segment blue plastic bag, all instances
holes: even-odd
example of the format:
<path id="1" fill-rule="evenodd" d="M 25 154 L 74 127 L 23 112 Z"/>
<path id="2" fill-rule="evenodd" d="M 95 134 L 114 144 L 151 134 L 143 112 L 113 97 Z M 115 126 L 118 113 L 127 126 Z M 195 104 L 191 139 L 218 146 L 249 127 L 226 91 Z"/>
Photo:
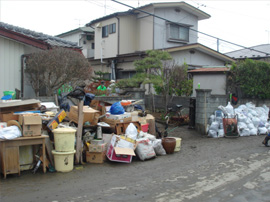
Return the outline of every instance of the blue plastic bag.
<path id="1" fill-rule="evenodd" d="M 109 112 L 112 114 L 116 115 L 120 114 L 124 114 L 125 111 L 123 107 L 120 102 L 117 102 L 113 104 L 112 105 L 110 108 Z"/>

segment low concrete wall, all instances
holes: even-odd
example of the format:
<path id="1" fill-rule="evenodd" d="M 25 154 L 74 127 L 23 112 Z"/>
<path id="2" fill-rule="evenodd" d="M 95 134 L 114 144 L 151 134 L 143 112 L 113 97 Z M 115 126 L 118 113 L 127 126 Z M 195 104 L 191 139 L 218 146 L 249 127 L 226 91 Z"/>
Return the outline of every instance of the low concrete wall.
<path id="1" fill-rule="evenodd" d="M 212 114 L 217 110 L 220 105 L 226 106 L 228 101 L 226 95 L 211 95 L 211 89 L 196 89 L 196 105 L 195 126 L 196 130 L 200 132 L 202 134 L 206 135 L 206 130 L 208 119 L 210 116 Z"/>
<path id="2" fill-rule="evenodd" d="M 161 109 L 161 110 L 165 109 L 165 101 L 163 97 L 164 96 L 158 95 L 145 95 L 145 102 L 146 108 L 152 111 L 154 111 L 157 109 Z M 182 105 L 183 105 L 184 108 L 189 108 L 190 97 L 184 97 L 174 96 L 169 98 L 169 102 L 168 106 L 173 107 L 177 104 Z"/>

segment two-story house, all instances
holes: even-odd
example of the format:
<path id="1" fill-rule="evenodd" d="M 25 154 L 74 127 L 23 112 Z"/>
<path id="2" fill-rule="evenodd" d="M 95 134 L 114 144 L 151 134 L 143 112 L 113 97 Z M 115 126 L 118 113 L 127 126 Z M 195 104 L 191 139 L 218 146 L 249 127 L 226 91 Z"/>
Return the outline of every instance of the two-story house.
<path id="1" fill-rule="evenodd" d="M 198 21 L 210 18 L 210 15 L 184 2 L 175 2 L 173 3 L 154 3 L 146 5 L 136 9 L 132 9 L 125 12 L 118 12 L 92 21 L 85 25 L 95 28 L 94 37 L 95 44 L 94 57 L 90 59 L 92 65 L 96 71 L 99 70 L 106 72 L 112 73 L 111 78 L 115 79 L 128 78 L 132 76 L 135 72 L 133 61 L 145 56 L 145 51 L 159 49 L 168 51 L 180 66 L 185 62 L 188 64 L 190 69 L 206 66 L 222 66 L 233 61 L 231 58 L 198 43 Z"/>
<path id="2" fill-rule="evenodd" d="M 94 29 L 90 27 L 79 27 L 79 28 L 63 33 L 56 36 L 66 40 L 69 41 L 76 43 L 77 45 L 78 46 L 82 48 L 82 52 L 86 58 L 90 58 L 94 57 L 94 51 L 95 47 L 94 42 Z"/>
<path id="3" fill-rule="evenodd" d="M 93 41 L 86 42 L 85 47 L 80 43 L 77 44 L 83 47 L 83 53 L 93 51 L 86 55 L 95 71 L 99 71 L 108 72 L 107 78 L 116 79 L 129 78 L 136 73 L 133 64 L 134 60 L 140 59 L 145 56 L 145 51 L 159 49 L 168 51 L 176 61 L 178 65 L 182 65 L 184 62 L 189 65 L 189 69 L 194 69 L 207 66 L 222 66 L 233 61 L 230 57 L 220 53 L 203 45 L 198 42 L 198 21 L 210 18 L 210 15 L 184 2 L 168 2 L 164 3 L 153 3 L 134 9 L 129 10 L 125 12 L 118 12 L 91 21 L 85 26 L 94 29 L 94 36 Z M 78 33 L 83 33 L 80 28 L 57 36 L 77 43 L 80 39 Z M 76 31 L 77 37 L 73 38 Z M 72 35 L 73 39 L 70 38 Z"/>

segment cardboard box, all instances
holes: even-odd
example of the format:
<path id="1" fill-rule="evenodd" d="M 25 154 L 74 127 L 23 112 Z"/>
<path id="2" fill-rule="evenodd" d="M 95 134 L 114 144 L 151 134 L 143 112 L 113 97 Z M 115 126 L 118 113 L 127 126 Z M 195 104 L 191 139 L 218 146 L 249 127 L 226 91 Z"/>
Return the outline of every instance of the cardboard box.
<path id="1" fill-rule="evenodd" d="M 9 112 L 11 113 L 0 113 L 0 121 L 4 122 L 8 122 L 10 120 L 14 120 L 18 121 L 19 120 L 19 116 L 18 115 L 14 115 L 13 112 Z"/>
<path id="2" fill-rule="evenodd" d="M 83 113 L 84 117 L 83 119 L 83 123 L 87 122 L 87 121 L 91 123 L 89 124 L 93 126 L 97 125 L 99 116 L 100 116 L 99 111 L 92 108 L 88 106 L 83 106 Z M 72 121 L 78 124 L 78 107 L 76 106 L 72 106 L 68 115 L 71 122 Z"/>
<path id="3" fill-rule="evenodd" d="M 106 154 L 105 150 L 104 152 L 90 152 L 86 151 L 86 162 L 91 163 L 103 163 L 106 158 Z"/>
<path id="4" fill-rule="evenodd" d="M 60 123 L 63 121 L 66 116 L 66 112 L 62 109 L 61 111 L 57 113 L 53 119 L 47 124 L 47 126 L 51 131 L 56 128 L 57 128 L 57 127 L 59 124 Z"/>
<path id="5" fill-rule="evenodd" d="M 102 115 L 109 111 L 110 107 L 112 104 L 110 104 L 110 103 L 98 100 L 92 100 L 90 104 L 90 107 L 94 109 L 99 110 L 101 112 L 101 116 Z"/>
<path id="6" fill-rule="evenodd" d="M 148 113 L 146 117 L 139 117 L 139 122 L 142 124 L 146 123 L 144 122 L 149 123 L 149 128 L 148 132 L 149 134 L 156 135 L 155 124 L 155 117 L 153 115 L 149 114 Z"/>
<path id="7" fill-rule="evenodd" d="M 106 118 L 109 119 L 116 120 L 120 120 L 131 117 L 131 113 L 125 112 L 124 114 L 116 115 L 114 115 L 110 113 L 106 113 Z"/>
<path id="8" fill-rule="evenodd" d="M 132 118 L 130 117 L 119 120 L 108 119 L 104 117 L 103 119 L 102 117 L 102 121 L 108 124 L 112 127 L 115 127 L 117 123 L 128 123 L 132 121 Z"/>
<path id="9" fill-rule="evenodd" d="M 24 115 L 20 115 L 19 118 L 19 123 L 22 125 L 23 133 L 22 135 L 27 137 L 28 136 L 40 136 L 41 134 L 42 123 L 42 119 L 39 115 L 35 114 L 26 114 Z"/>
<path id="10" fill-rule="evenodd" d="M 134 157 L 135 155 L 134 150 L 136 147 L 136 142 L 134 145 L 134 142 L 129 142 L 128 139 L 122 138 L 119 136 L 114 135 L 111 140 L 110 145 L 108 149 L 106 154 L 107 158 L 111 161 L 127 163 L 131 163 L 133 155 Z"/>
<path id="11" fill-rule="evenodd" d="M 95 152 L 100 153 L 106 151 L 107 147 L 107 144 L 105 143 L 103 144 L 98 145 L 90 144 L 89 147 L 89 152 Z"/>

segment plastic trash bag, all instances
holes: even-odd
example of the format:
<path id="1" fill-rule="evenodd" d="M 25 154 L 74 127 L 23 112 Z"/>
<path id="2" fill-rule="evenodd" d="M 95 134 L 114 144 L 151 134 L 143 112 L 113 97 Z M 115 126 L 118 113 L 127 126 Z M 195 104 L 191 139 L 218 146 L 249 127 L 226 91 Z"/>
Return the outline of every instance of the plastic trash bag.
<path id="1" fill-rule="evenodd" d="M 247 125 L 250 130 L 255 128 L 254 124 L 252 123 L 251 123 L 247 124 Z"/>
<path id="2" fill-rule="evenodd" d="M 150 140 L 152 142 L 157 139 L 156 138 L 155 136 L 145 132 L 141 131 L 140 132 L 138 135 L 138 138 L 146 138 Z"/>
<path id="3" fill-rule="evenodd" d="M 258 130 L 258 134 L 260 135 L 265 134 L 269 133 L 268 132 L 267 128 L 263 127 L 259 127 Z"/>
<path id="4" fill-rule="evenodd" d="M 248 126 L 243 122 L 238 122 L 237 126 L 239 130 L 240 129 L 248 129 Z"/>
<path id="5" fill-rule="evenodd" d="M 235 114 L 233 106 L 229 103 L 231 102 L 228 102 L 227 106 L 225 108 L 228 114 L 228 116 L 233 117 Z"/>
<path id="6" fill-rule="evenodd" d="M 208 137 L 215 138 L 219 137 L 217 135 L 217 131 L 213 130 L 209 130 L 208 133 Z"/>
<path id="7" fill-rule="evenodd" d="M 166 152 L 162 145 L 162 141 L 161 139 L 157 139 L 153 141 L 152 145 L 157 156 L 158 155 L 166 155 Z"/>
<path id="8" fill-rule="evenodd" d="M 253 117 L 252 120 L 253 123 L 256 128 L 258 127 L 260 123 L 260 119 L 256 117 Z"/>
<path id="9" fill-rule="evenodd" d="M 209 130 L 213 130 L 217 132 L 219 127 L 219 122 L 216 122 L 216 121 L 212 123 Z"/>
<path id="10" fill-rule="evenodd" d="M 219 128 L 222 129 L 224 129 L 223 124 L 223 122 L 219 124 Z"/>
<path id="11" fill-rule="evenodd" d="M 246 136 L 250 136 L 250 130 L 247 128 L 240 128 L 239 130 L 238 128 L 239 135 L 242 137 Z"/>
<path id="12" fill-rule="evenodd" d="M 257 135 L 258 130 L 256 128 L 252 128 L 251 130 L 250 128 L 250 135 L 255 136 Z"/>
<path id="13" fill-rule="evenodd" d="M 150 140 L 146 138 L 142 138 L 137 140 L 138 144 L 135 151 L 137 155 L 140 159 L 141 160 L 143 161 L 147 159 L 150 159 L 156 156 L 156 154 L 154 150 L 154 149 L 150 143 Z"/>
<path id="14" fill-rule="evenodd" d="M 237 122 L 246 122 L 247 117 L 242 114 L 238 114 L 237 120 L 239 121 Z"/>
<path id="15" fill-rule="evenodd" d="M 111 106 L 109 111 L 110 113 L 115 115 L 120 114 L 124 114 L 125 112 L 124 108 L 123 107 L 120 102 L 115 102 L 117 103 L 112 104 L 112 106 Z"/>
<path id="16" fill-rule="evenodd" d="M 20 130 L 17 126 L 8 126 L 10 127 L 6 127 L 0 130 L 0 138 L 3 139 L 7 139 L 9 140 L 17 138 L 22 136 L 22 134 Z"/>
<path id="17" fill-rule="evenodd" d="M 126 129 L 125 133 L 127 137 L 128 137 L 135 140 L 137 139 L 138 132 L 136 126 L 132 123 L 130 123 Z"/>
<path id="18" fill-rule="evenodd" d="M 209 119 L 209 124 L 211 125 L 215 120 L 215 115 L 211 115 Z"/>
<path id="19" fill-rule="evenodd" d="M 224 129 L 219 129 L 218 132 L 218 138 L 223 137 L 224 137 Z"/>

